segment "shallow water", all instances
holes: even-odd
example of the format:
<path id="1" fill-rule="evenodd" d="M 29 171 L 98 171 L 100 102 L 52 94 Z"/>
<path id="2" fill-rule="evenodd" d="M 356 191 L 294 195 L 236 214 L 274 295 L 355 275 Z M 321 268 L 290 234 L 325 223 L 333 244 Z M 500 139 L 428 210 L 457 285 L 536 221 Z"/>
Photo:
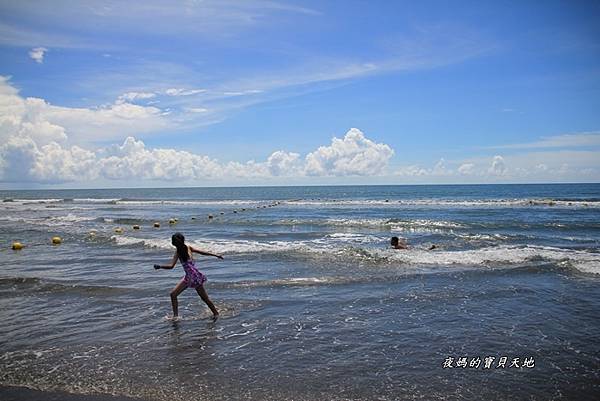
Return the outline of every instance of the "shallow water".
<path id="1" fill-rule="evenodd" d="M 151 189 L 31 191 L 0 191 L 0 216 L 0 264 L 0 383 L 84 393 L 103 392 L 160 400 L 224 399 L 372 399 L 596 399 L 600 394 L 600 317 L 600 184 L 566 185 L 413 186 Z M 181 269 L 154 271 L 152 264 L 168 262 L 173 252 L 169 235 L 180 230 L 196 247 L 224 254 L 226 260 L 198 257 L 198 266 L 209 278 L 206 288 L 222 315 L 212 324 L 209 311 L 192 289 L 180 295 L 181 322 L 164 319 L 170 313 L 169 292 L 183 274 Z M 412 249 L 401 251 L 387 248 L 391 235 L 406 237 Z M 21 252 L 8 249 L 14 239 L 27 245 Z M 478 367 L 455 367 L 459 357 L 465 358 Z M 62 245 L 49 245 L 54 234 L 63 237 Z M 495 357 L 490 369 L 484 368 L 484 358 Z M 452 368 L 442 367 L 447 357 L 453 357 Z M 505 367 L 496 367 L 502 356 L 509 358 Z M 123 227 L 124 234 L 114 234 L 115 227 Z M 177 225 L 169 225 L 170 218 L 179 218 Z M 534 367 L 521 367 L 527 358 Z M 509 366 L 515 357 L 520 368 Z"/>

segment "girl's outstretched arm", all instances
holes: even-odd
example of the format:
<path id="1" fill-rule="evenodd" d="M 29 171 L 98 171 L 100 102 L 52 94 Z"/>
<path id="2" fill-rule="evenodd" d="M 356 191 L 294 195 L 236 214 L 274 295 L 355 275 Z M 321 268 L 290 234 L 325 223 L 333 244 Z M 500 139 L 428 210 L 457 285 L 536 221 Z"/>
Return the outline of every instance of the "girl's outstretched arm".
<path id="1" fill-rule="evenodd" d="M 223 256 L 205 251 L 200 250 L 191 246 L 190 247 L 191 251 L 205 256 L 213 256 L 219 258 L 219 259 L 223 259 Z"/>
<path id="2" fill-rule="evenodd" d="M 161 265 L 155 264 L 154 267 L 156 269 L 173 269 L 177 262 L 178 257 L 178 253 L 176 251 L 175 253 L 170 264 L 166 265 Z"/>

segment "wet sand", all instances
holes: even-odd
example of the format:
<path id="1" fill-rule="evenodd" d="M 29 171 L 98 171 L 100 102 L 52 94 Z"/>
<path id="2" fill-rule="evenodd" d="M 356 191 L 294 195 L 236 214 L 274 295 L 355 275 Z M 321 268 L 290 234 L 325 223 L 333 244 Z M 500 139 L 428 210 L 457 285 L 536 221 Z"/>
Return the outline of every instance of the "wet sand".
<path id="1" fill-rule="evenodd" d="M 108 394 L 99 394 L 91 395 L 75 394 L 58 391 L 43 391 L 35 390 L 23 387 L 4 386 L 0 386 L 0 399 L 4 401 L 142 401 L 141 399 L 110 395 Z"/>

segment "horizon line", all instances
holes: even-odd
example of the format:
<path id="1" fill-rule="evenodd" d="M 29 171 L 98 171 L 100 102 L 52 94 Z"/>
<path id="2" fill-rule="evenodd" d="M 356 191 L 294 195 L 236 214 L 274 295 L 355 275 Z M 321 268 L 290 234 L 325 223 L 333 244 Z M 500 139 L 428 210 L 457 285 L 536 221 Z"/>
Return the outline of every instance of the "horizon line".
<path id="1" fill-rule="evenodd" d="M 166 187 L 121 187 L 75 188 L 17 188 L 9 189 L 0 187 L 0 191 L 63 191 L 86 190 L 117 190 L 140 189 L 196 189 L 251 188 L 288 188 L 311 187 L 374 187 L 411 186 L 473 186 L 496 185 L 598 185 L 600 182 L 541 182 L 519 183 L 512 182 L 510 183 L 423 183 L 401 184 L 335 184 L 331 185 L 325 184 L 299 185 L 253 185 L 231 186 L 192 186 Z"/>

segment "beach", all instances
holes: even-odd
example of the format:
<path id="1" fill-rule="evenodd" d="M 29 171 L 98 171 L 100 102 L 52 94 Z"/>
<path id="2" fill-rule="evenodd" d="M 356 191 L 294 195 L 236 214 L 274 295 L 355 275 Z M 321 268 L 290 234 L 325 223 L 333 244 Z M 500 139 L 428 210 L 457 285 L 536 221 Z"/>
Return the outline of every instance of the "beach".
<path id="1" fill-rule="evenodd" d="M 600 184 L 551 184 L 545 185 L 457 185 L 282 187 L 0 191 L 0 265 L 0 386 L 1 399 L 123 400 L 127 397 L 152 401 L 212 399 L 283 400 L 496 400 L 597 399 L 600 395 L 600 318 Z M 223 260 L 197 255 L 197 266 L 208 278 L 205 288 L 220 312 L 219 320 L 212 323 L 210 311 L 191 288 L 179 296 L 180 321 L 172 321 L 169 293 L 184 274 L 179 264 L 172 270 L 153 270 L 153 263 L 167 264 L 173 256 L 171 234 L 181 231 L 192 246 L 225 256 Z M 392 235 L 407 239 L 408 250 L 394 250 L 388 245 Z M 20 251 L 9 249 L 15 240 L 25 245 Z M 51 244 L 51 237 L 60 237 L 60 244 Z"/>
<path id="2" fill-rule="evenodd" d="M 16 387 L 0 386 L 0 398 L 4 401 L 19 401 L 23 400 L 38 401 L 140 401 L 132 398 L 105 395 L 85 395 L 55 391 L 44 391 L 34 390 L 23 387 Z"/>

